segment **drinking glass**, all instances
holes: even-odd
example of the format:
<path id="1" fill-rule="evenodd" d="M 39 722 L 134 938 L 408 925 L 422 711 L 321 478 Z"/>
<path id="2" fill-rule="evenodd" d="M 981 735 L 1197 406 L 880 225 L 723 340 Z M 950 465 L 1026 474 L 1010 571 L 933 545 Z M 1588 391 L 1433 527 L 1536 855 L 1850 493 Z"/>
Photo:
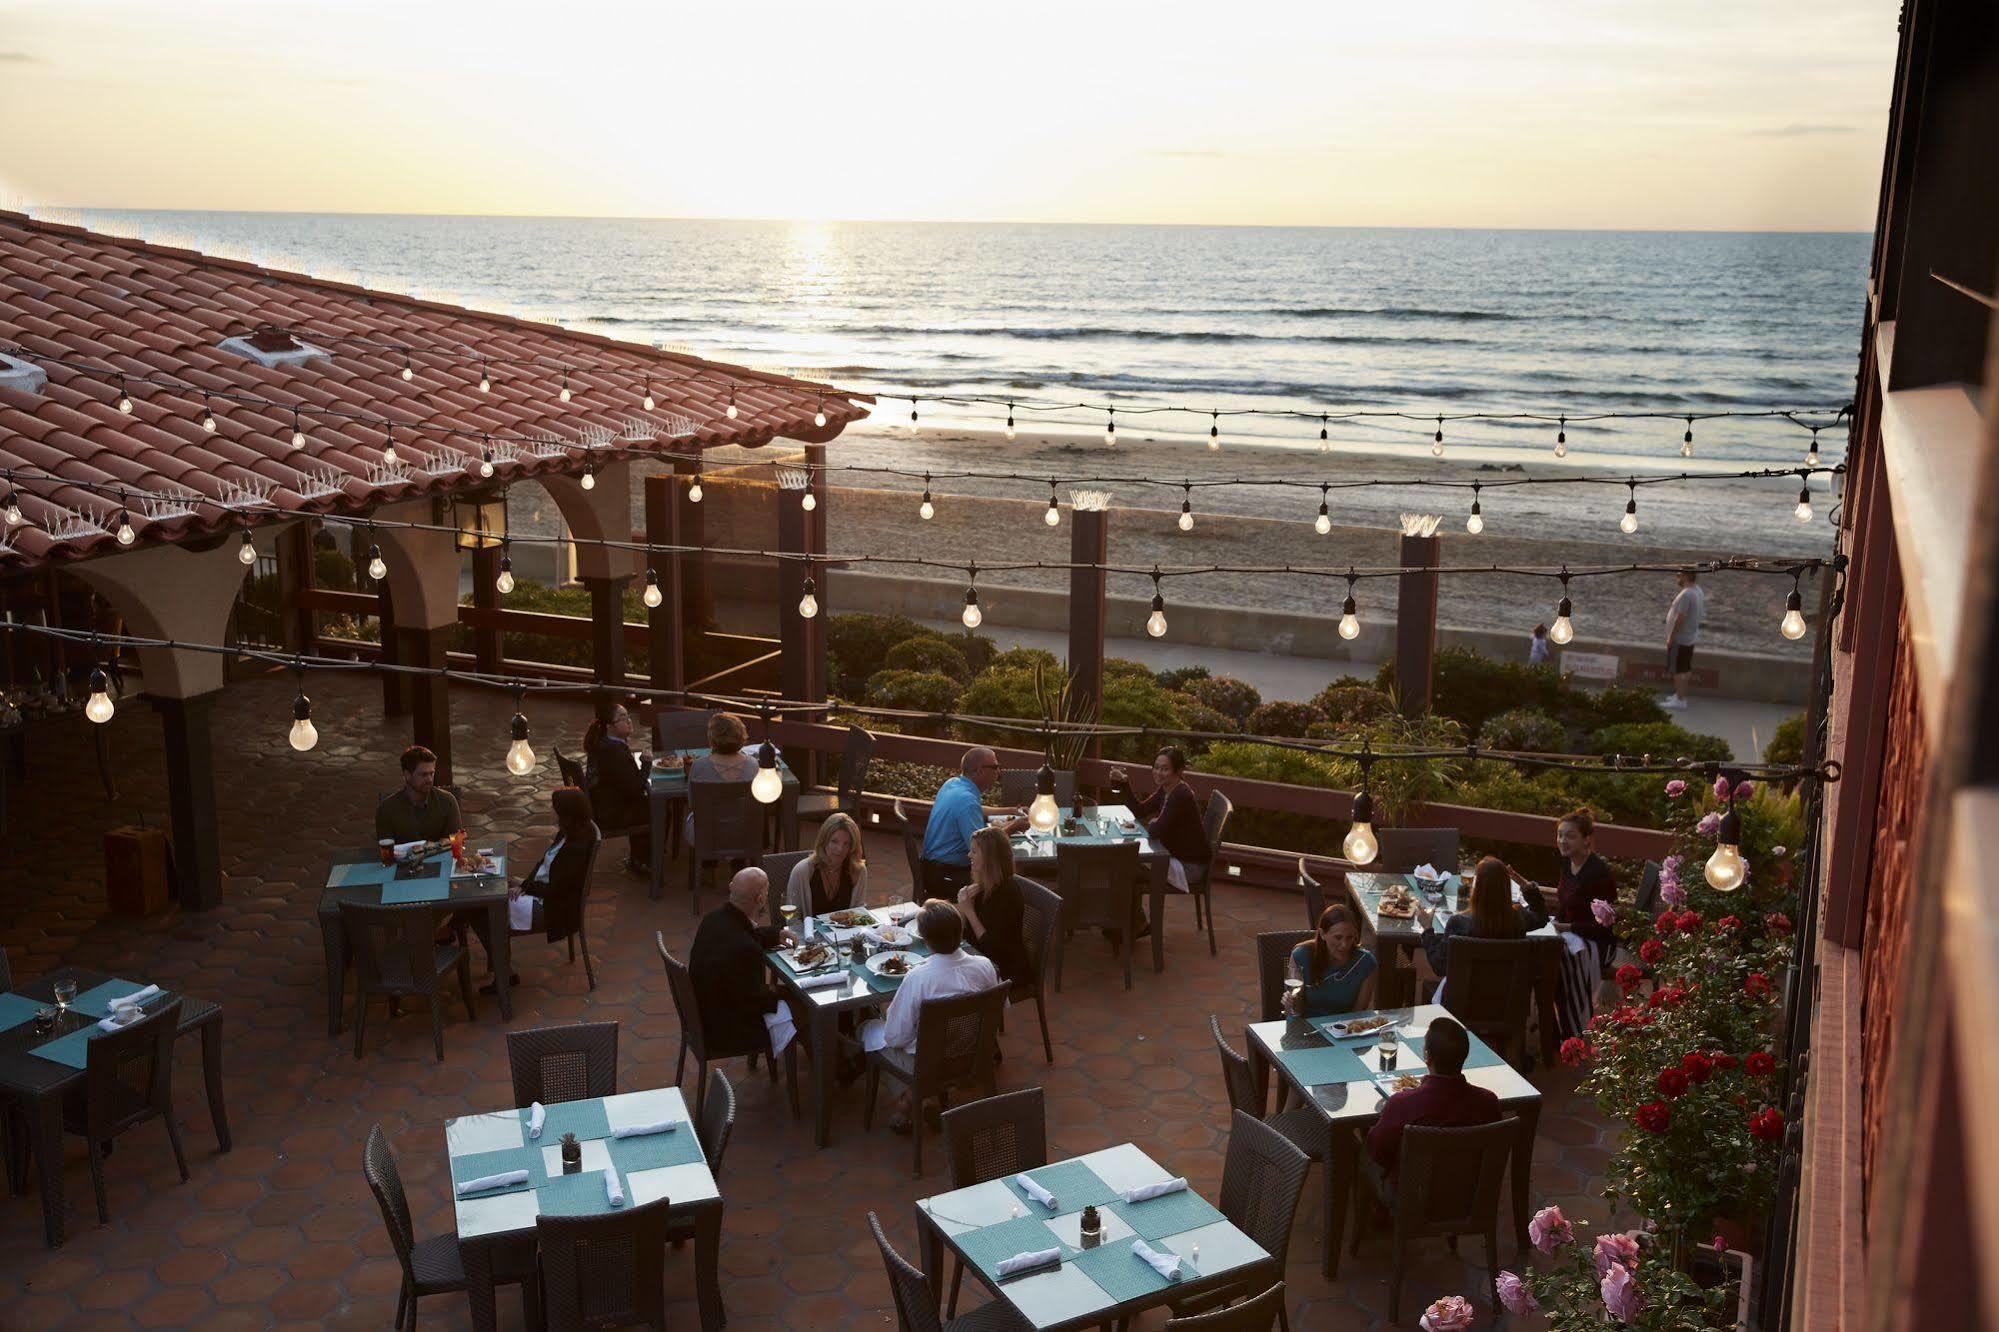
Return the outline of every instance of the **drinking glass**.
<path id="1" fill-rule="evenodd" d="M 784 903 L 780 909 L 785 929 L 791 929 L 796 925 L 799 913 L 799 909 L 794 904 Z"/>
<path id="2" fill-rule="evenodd" d="M 1398 1046 L 1393 1034 L 1383 1036 L 1377 1048 L 1378 1064 L 1381 1072 L 1390 1072 L 1395 1070 L 1398 1057 Z"/>
<path id="3" fill-rule="evenodd" d="M 76 982 L 72 979 L 63 979 L 53 982 L 53 992 L 59 1013 L 66 1013 L 76 996 L 77 990 Z"/>

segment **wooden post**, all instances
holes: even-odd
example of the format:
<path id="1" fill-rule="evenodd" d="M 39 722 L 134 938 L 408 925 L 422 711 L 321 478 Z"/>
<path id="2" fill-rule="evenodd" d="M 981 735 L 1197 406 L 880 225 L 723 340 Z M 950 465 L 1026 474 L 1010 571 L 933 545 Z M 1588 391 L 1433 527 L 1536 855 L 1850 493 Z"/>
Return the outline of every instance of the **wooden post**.
<path id="1" fill-rule="evenodd" d="M 647 611 L 651 685 L 657 688 L 675 690 L 684 688 L 686 611 L 682 581 L 682 557 L 668 553 L 651 553 L 647 564 L 656 571 L 662 604 Z M 647 543 L 662 547 L 682 544 L 680 518 L 686 481 L 678 474 L 654 474 L 644 477 L 645 530 Z"/>
<path id="2" fill-rule="evenodd" d="M 299 594 L 310 589 L 314 582 L 314 558 L 313 536 L 309 522 L 301 521 L 289 525 L 279 532 L 276 541 L 282 641 L 286 648 L 298 652 L 311 652 L 317 649 L 314 612 L 301 607 Z"/>
<path id="3" fill-rule="evenodd" d="M 392 593 L 388 579 L 377 584 L 379 660 L 386 665 L 399 664 L 400 656 Z M 409 711 L 408 698 L 404 677 L 395 671 L 383 671 L 382 678 L 384 717 L 391 718 L 407 715 Z M 361 572 L 365 574 L 365 565 L 361 565 Z"/>
<path id="4" fill-rule="evenodd" d="M 1102 567 L 1107 558 L 1108 514 L 1105 510 L 1072 509 L 1072 564 L 1082 566 L 1071 570 L 1068 663 L 1074 693 L 1094 713 L 1102 704 L 1106 613 L 1106 576 Z M 1092 758 L 1100 753 L 1100 743 L 1093 739 L 1085 752 Z"/>
<path id="5" fill-rule="evenodd" d="M 1401 536 L 1399 564 L 1406 568 L 1427 570 L 1403 573 L 1398 580 L 1396 643 L 1396 680 L 1401 710 L 1405 716 L 1416 717 L 1430 713 L 1433 665 L 1437 639 L 1438 575 L 1433 571 L 1440 561 L 1440 537 Z"/>
<path id="6" fill-rule="evenodd" d="M 626 662 L 623 611 L 623 595 L 630 576 L 586 577 L 579 579 L 591 593 L 593 636 L 593 667 L 595 680 L 602 685 L 623 686 L 626 676 Z M 607 717 L 616 700 L 610 693 L 600 693 L 595 700 L 595 710 L 600 717 Z"/>
<path id="7" fill-rule="evenodd" d="M 411 730 L 413 741 L 430 749 L 437 755 L 437 785 L 451 786 L 452 765 L 448 681 L 440 674 L 404 676 L 411 705 Z M 455 625 L 429 629 L 407 628 L 398 630 L 399 656 L 403 663 L 438 671 L 446 665 L 446 656 L 455 632 Z"/>
<path id="8" fill-rule="evenodd" d="M 501 554 L 498 546 L 476 548 L 471 555 L 472 579 L 472 604 L 477 609 L 485 611 L 501 610 L 496 581 L 499 575 Z M 476 667 L 480 672 L 499 673 L 504 659 L 503 633 L 498 627 L 473 629 L 471 634 Z"/>
<path id="9" fill-rule="evenodd" d="M 170 820 L 177 891 L 182 910 L 208 910 L 220 904 L 222 890 L 217 828 L 211 714 L 220 695 L 218 691 L 182 698 L 145 695 L 161 717 L 169 792 Z"/>
<path id="10" fill-rule="evenodd" d="M 695 635 L 703 634 L 713 621 L 713 599 L 705 536 L 705 517 L 713 490 L 704 483 L 704 490 L 710 490 L 710 500 L 698 503 L 689 500 L 693 479 L 701 473 L 700 461 L 697 457 L 675 459 L 675 475 L 685 479 L 676 496 L 681 544 L 699 549 L 699 553 L 682 556 L 681 581 L 688 631 L 685 637 L 690 643 Z"/>

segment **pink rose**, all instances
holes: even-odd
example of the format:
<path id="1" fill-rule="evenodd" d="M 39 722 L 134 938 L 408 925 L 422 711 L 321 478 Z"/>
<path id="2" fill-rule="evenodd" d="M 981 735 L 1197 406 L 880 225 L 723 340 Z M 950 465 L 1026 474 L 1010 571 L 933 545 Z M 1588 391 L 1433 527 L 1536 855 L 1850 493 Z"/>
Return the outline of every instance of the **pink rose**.
<path id="1" fill-rule="evenodd" d="M 1510 1271 L 1502 1270 L 1497 1277 L 1497 1293 L 1502 1306 L 1512 1314 L 1523 1315 L 1539 1311 L 1539 1306 L 1531 1291 L 1519 1276 Z"/>
<path id="2" fill-rule="evenodd" d="M 1593 1254 L 1594 1263 L 1599 1277 L 1605 1276 L 1613 1265 L 1621 1265 L 1628 1268 L 1635 1267 L 1639 1255 L 1638 1246 L 1632 1238 L 1624 1234 L 1601 1233 L 1596 1237 Z"/>
<path id="3" fill-rule="evenodd" d="M 1620 1264 L 1613 1264 L 1601 1278 L 1600 1292 L 1607 1311 L 1621 1323 L 1630 1324 L 1636 1317 L 1642 1305 L 1636 1279 L 1626 1267 Z"/>
<path id="4" fill-rule="evenodd" d="M 1683 864 L 1683 858 L 1677 854 L 1667 855 L 1662 864 L 1662 869 L 1667 873 L 1676 875 L 1678 868 Z"/>
<path id="5" fill-rule="evenodd" d="M 1724 775 L 1716 779 L 1713 789 L 1714 797 L 1718 800 L 1726 800 L 1731 792 L 1731 786 Z"/>
<path id="6" fill-rule="evenodd" d="M 1734 790 L 1734 797 L 1738 800 L 1745 800 L 1752 796 L 1754 788 L 1752 781 L 1744 780 L 1737 784 Z"/>
<path id="7" fill-rule="evenodd" d="M 1462 1297 L 1453 1295 L 1443 1297 L 1432 1304 L 1423 1314 L 1420 1325 L 1427 1332 L 1469 1332 L 1476 1318 L 1475 1308 Z"/>
<path id="8" fill-rule="evenodd" d="M 1721 816 L 1718 812 L 1710 811 L 1697 823 L 1696 830 L 1701 836 L 1710 837 L 1715 835 L 1719 829 L 1721 821 Z"/>
<path id="9" fill-rule="evenodd" d="M 1686 781 L 1679 779 L 1674 779 L 1667 782 L 1665 786 L 1665 794 L 1670 798 L 1676 799 L 1684 795 L 1687 788 Z"/>
<path id="10" fill-rule="evenodd" d="M 1591 902 L 1591 912 L 1597 923 L 1607 928 L 1613 925 L 1615 921 L 1615 909 L 1608 903 L 1599 899 Z"/>
<path id="11" fill-rule="evenodd" d="M 1531 1218 L 1528 1229 L 1530 1240 L 1543 1254 L 1553 1254 L 1558 1247 L 1573 1240 L 1573 1230 L 1558 1206 L 1552 1205 L 1542 1208 Z"/>
<path id="12" fill-rule="evenodd" d="M 1660 892 L 1661 900 L 1670 906 L 1679 907 L 1685 905 L 1687 898 L 1686 891 L 1675 881 L 1669 884 L 1662 881 Z"/>

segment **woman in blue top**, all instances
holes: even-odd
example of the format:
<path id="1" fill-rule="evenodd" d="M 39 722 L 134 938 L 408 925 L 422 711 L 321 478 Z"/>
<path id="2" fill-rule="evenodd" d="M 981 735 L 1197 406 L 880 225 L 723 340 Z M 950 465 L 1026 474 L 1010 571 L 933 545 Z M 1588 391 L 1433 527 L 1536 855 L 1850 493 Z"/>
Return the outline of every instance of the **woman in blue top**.
<path id="1" fill-rule="evenodd" d="M 1315 939 L 1299 945 L 1291 955 L 1291 976 L 1303 982 L 1301 989 L 1285 995 L 1284 1009 L 1295 1016 L 1314 1017 L 1364 1010 L 1372 1006 L 1377 962 L 1373 953 L 1359 947 L 1359 929 L 1351 913 L 1342 905 L 1327 906 L 1319 918 Z"/>

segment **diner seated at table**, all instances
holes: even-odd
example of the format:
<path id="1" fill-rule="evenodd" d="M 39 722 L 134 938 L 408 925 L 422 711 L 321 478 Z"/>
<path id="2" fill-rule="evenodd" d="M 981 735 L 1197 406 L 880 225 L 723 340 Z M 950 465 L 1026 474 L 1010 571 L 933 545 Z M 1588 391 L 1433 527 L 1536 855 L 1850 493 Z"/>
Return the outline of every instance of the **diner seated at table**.
<path id="1" fill-rule="evenodd" d="M 1427 1071 L 1419 1085 L 1396 1093 L 1383 1103 L 1377 1121 L 1365 1137 L 1366 1155 L 1362 1163 L 1379 1196 L 1389 1198 L 1404 1131 L 1410 1127 L 1474 1127 L 1495 1122 L 1503 1116 L 1498 1098 L 1491 1090 L 1471 1084 L 1462 1073 L 1470 1051 L 1470 1038 L 1465 1028 L 1450 1017 L 1438 1017 L 1431 1022 L 1425 1034 L 1423 1056 Z"/>
<path id="2" fill-rule="evenodd" d="M 1025 902 L 1015 878 L 1015 866 L 1010 837 L 998 827 L 986 826 L 972 833 L 971 882 L 959 891 L 956 902 L 973 945 L 992 961 L 1000 977 L 1009 985 L 1034 979 L 1024 934 Z"/>
<path id="3" fill-rule="evenodd" d="M 871 1019 L 861 1026 L 859 1036 L 864 1050 L 878 1051 L 913 1076 L 920 1011 L 926 1002 L 985 991 L 1002 983 L 991 959 L 963 951 L 965 920 L 957 908 L 948 902 L 933 899 L 924 902 L 916 921 L 917 932 L 933 954 L 906 975 L 895 992 L 885 1018 Z M 906 1089 L 894 1101 L 890 1126 L 898 1134 L 912 1130 L 910 1096 Z"/>
<path id="4" fill-rule="evenodd" d="M 1468 906 L 1447 919 L 1442 933 L 1433 928 L 1433 910 L 1427 906 L 1419 907 L 1422 929 L 1422 945 L 1430 965 L 1440 978 L 1448 974 L 1450 939 L 1461 936 L 1483 939 L 1519 939 L 1546 924 L 1548 918 L 1539 889 L 1495 856 L 1482 858 L 1472 875 Z M 1515 884 L 1520 887 L 1526 902 L 1517 905 L 1512 901 Z"/>
<path id="5" fill-rule="evenodd" d="M 1188 865 L 1205 864 L 1212 858 L 1197 798 L 1183 779 L 1187 761 L 1184 752 L 1174 745 L 1161 749 L 1151 764 L 1156 788 L 1133 806 L 1134 815 L 1146 821 L 1148 838 L 1168 852 L 1168 882 L 1179 892 L 1189 891 Z M 1129 784 L 1125 769 L 1116 768 L 1111 775 L 1114 786 Z"/>
<path id="6" fill-rule="evenodd" d="M 748 741 L 747 727 L 741 719 L 730 713 L 717 711 L 710 716 L 707 723 L 708 754 L 696 756 L 689 767 L 687 777 L 690 784 L 697 782 L 737 783 L 751 781 L 756 775 L 758 766 L 756 756 L 744 751 Z M 684 821 L 684 837 L 691 845 L 693 838 L 693 819 L 691 808 Z"/>
<path id="7" fill-rule="evenodd" d="M 767 1031 L 774 1050 L 781 1050 L 795 1032 L 794 1020 L 767 979 L 766 951 L 792 941 L 791 931 L 764 924 L 769 879 L 760 868 L 750 867 L 738 871 L 729 882 L 726 901 L 703 916 L 690 945 L 687 963 L 689 977 L 709 1040 L 717 1049 L 753 1048 Z"/>
<path id="8" fill-rule="evenodd" d="M 1286 1012 L 1299 1017 L 1322 1017 L 1363 1010 L 1372 1006 L 1378 962 L 1373 953 L 1359 946 L 1359 926 L 1346 905 L 1327 905 L 1317 922 L 1315 938 L 1299 945 L 1291 955 L 1291 977 L 1303 982 L 1302 987 L 1286 994 L 1283 1003 Z"/>
<path id="9" fill-rule="evenodd" d="M 786 903 L 797 909 L 801 916 L 821 916 L 867 903 L 866 867 L 860 831 L 852 816 L 837 811 L 822 821 L 810 854 L 791 869 L 786 887 Z"/>
<path id="10" fill-rule="evenodd" d="M 560 787 L 550 794 L 558 831 L 533 870 L 522 879 L 509 886 L 509 927 L 515 933 L 544 929 L 551 941 L 559 941 L 575 931 L 579 924 L 591 855 L 598 833 L 589 796 L 577 787 Z M 457 922 L 469 926 L 485 948 L 490 961 L 493 951 L 484 909 L 457 913 Z M 497 988 L 497 979 L 482 986 L 482 993 L 493 993 Z M 508 983 L 519 983 L 516 975 Z"/>
<path id="11" fill-rule="evenodd" d="M 975 746 L 962 756 L 960 774 L 946 780 L 939 788 L 930 811 L 919 861 L 922 882 L 915 887 L 925 896 L 950 901 L 971 881 L 971 834 L 988 824 L 982 793 L 997 782 L 1002 768 L 993 749 Z M 1029 826 L 1025 814 L 1017 814 L 1002 825 L 1009 835 Z"/>
<path id="12" fill-rule="evenodd" d="M 1566 939 L 1556 1000 L 1558 1036 L 1564 1039 L 1581 1034 L 1593 1015 L 1596 992 L 1616 944 L 1612 930 L 1595 919 L 1594 904 L 1600 901 L 1615 906 L 1618 888 L 1608 863 L 1594 851 L 1594 815 L 1586 806 L 1564 816 L 1557 825 L 1556 844 L 1561 857 L 1561 872 L 1556 895 L 1555 923 Z"/>
<path id="13" fill-rule="evenodd" d="M 422 745 L 411 745 L 401 753 L 402 786 L 381 800 L 375 814 L 375 835 L 378 840 L 388 839 L 398 844 L 441 840 L 462 829 L 462 815 L 454 794 L 436 785 L 437 754 Z"/>
<path id="14" fill-rule="evenodd" d="M 585 785 L 601 828 L 629 829 L 627 870 L 650 872 L 649 802 L 645 771 L 651 757 L 647 752 L 634 753 L 630 744 L 635 723 L 628 708 L 614 704 L 608 718 L 593 719 L 584 736 Z"/>

